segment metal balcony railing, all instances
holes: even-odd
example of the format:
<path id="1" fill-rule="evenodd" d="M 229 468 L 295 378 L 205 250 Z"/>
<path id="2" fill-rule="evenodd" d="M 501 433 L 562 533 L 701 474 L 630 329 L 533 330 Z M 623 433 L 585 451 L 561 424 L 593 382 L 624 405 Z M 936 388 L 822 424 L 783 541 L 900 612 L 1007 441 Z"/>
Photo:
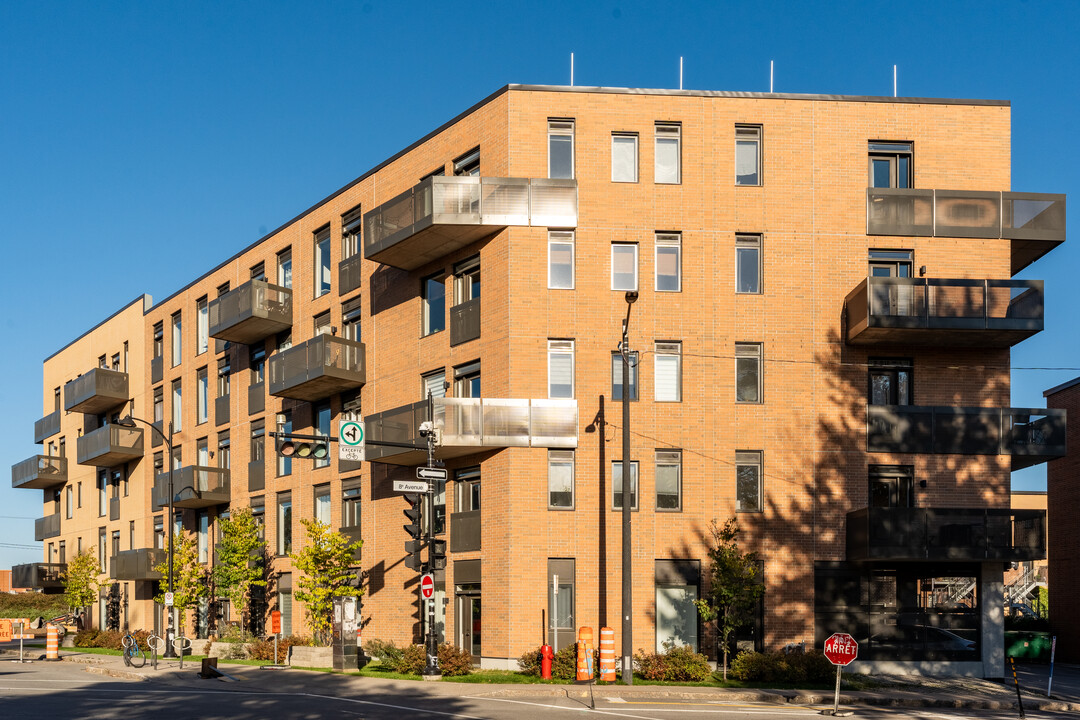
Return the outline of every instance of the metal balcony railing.
<path id="1" fill-rule="evenodd" d="M 67 482 L 68 474 L 67 459 L 63 457 L 58 457 L 42 455 L 35 455 L 12 466 L 12 488 L 45 489 L 62 486 Z"/>
<path id="2" fill-rule="evenodd" d="M 141 548 L 119 552 L 112 556 L 109 563 L 111 579 L 120 581 L 155 580 L 164 580 L 161 573 L 155 571 L 154 567 L 167 561 L 166 550 L 154 548 Z"/>
<path id="3" fill-rule="evenodd" d="M 87 414 L 100 414 L 116 408 L 130 399 L 128 374 L 104 368 L 95 368 L 64 385 L 64 404 L 66 412 L 79 412 Z"/>
<path id="4" fill-rule="evenodd" d="M 251 344 L 282 331 L 289 329 L 292 325 L 292 289 L 271 284 L 264 280 L 253 279 L 211 301 L 209 305 L 209 334 L 216 339 L 247 344 Z"/>
<path id="5" fill-rule="evenodd" d="M 269 382 L 269 391 L 271 395 L 307 401 L 319 400 L 344 391 L 361 387 L 366 381 L 365 347 L 363 343 L 327 334 L 321 334 L 312 339 L 271 356 L 268 366 Z"/>
<path id="6" fill-rule="evenodd" d="M 339 295 L 345 295 L 354 291 L 360 288 L 362 283 L 362 262 L 364 258 L 363 254 L 358 253 L 341 261 L 338 266 L 338 279 Z"/>
<path id="7" fill-rule="evenodd" d="M 454 513 L 450 513 L 450 537 L 449 548 L 451 552 L 464 552 L 481 550 L 481 510 Z"/>
<path id="8" fill-rule="evenodd" d="M 196 465 L 179 468 L 173 471 L 173 507 L 195 509 L 230 503 L 230 474 L 228 469 Z M 153 492 L 155 505 L 165 507 L 168 503 L 169 476 L 167 472 L 156 475 Z"/>
<path id="9" fill-rule="evenodd" d="M 455 346 L 479 338 L 481 331 L 481 298 L 475 298 L 454 306 L 450 308 L 450 345 Z"/>
<path id="10" fill-rule="evenodd" d="M 46 439 L 59 433 L 61 428 L 61 416 L 62 412 L 59 409 L 35 421 L 34 431 L 36 444 L 43 444 Z"/>
<path id="11" fill-rule="evenodd" d="M 55 537 L 60 536 L 61 516 L 58 512 L 43 517 L 35 519 L 35 541 L 40 541 Z"/>
<path id="12" fill-rule="evenodd" d="M 77 439 L 77 464 L 101 467 L 110 467 L 143 457 L 143 428 L 132 428 L 115 424 L 107 424 Z"/>
<path id="13" fill-rule="evenodd" d="M 66 563 L 31 563 L 12 566 L 12 588 L 49 589 L 65 587 Z"/>

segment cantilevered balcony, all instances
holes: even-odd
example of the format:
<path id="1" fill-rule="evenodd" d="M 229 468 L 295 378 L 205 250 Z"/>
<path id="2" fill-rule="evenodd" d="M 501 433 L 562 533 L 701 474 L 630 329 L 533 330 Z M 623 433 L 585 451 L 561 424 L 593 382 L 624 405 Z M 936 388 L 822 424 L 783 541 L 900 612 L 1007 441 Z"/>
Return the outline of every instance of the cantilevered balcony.
<path id="1" fill-rule="evenodd" d="M 1014 562 L 1046 559 L 1046 510 L 939 508 L 893 508 L 871 507 L 847 513 L 847 560 L 852 561 L 975 561 L 996 560 Z"/>
<path id="2" fill-rule="evenodd" d="M 415 269 L 508 226 L 577 227 L 577 184 L 575 180 L 436 176 L 425 179 L 417 185 L 364 215 L 364 255 L 367 259 L 405 270 Z"/>
<path id="3" fill-rule="evenodd" d="M 1064 456 L 1066 452 L 1066 412 L 1061 409 L 1044 409 L 930 406 L 868 405 L 867 410 L 867 452 L 935 454 L 1010 455 L 1012 459 L 1012 469 L 1016 470 Z"/>
<path id="4" fill-rule="evenodd" d="M 67 568 L 67 563 L 31 563 L 12 566 L 12 588 L 29 588 L 45 590 L 56 589 L 62 589 L 66 586 L 64 578 Z"/>
<path id="5" fill-rule="evenodd" d="M 576 448 L 578 440 L 578 409 L 576 400 L 472 398 L 434 398 L 434 424 L 443 439 L 435 457 L 444 459 L 508 447 Z M 427 401 L 422 401 L 365 417 L 367 438 L 366 455 L 367 460 L 400 465 L 417 465 L 427 460 L 426 441 L 419 436 L 419 424 L 427 419 Z M 380 446 L 378 440 L 413 445 L 416 449 Z"/>
<path id="6" fill-rule="evenodd" d="M 59 433 L 61 426 L 61 417 L 62 413 L 59 409 L 35 421 L 35 443 L 42 444 L 48 438 Z"/>
<path id="7" fill-rule="evenodd" d="M 216 339 L 246 344 L 251 344 L 292 327 L 292 293 L 290 289 L 271 284 L 263 280 L 251 280 L 211 301 L 209 305 L 209 334 Z"/>
<path id="8" fill-rule="evenodd" d="M 203 466 L 186 466 L 173 471 L 173 506 L 179 508 L 197 509 L 230 503 L 230 474 L 227 469 Z M 167 472 L 158 474 L 155 479 L 152 499 L 155 506 L 164 507 L 168 505 L 169 476 Z"/>
<path id="9" fill-rule="evenodd" d="M 112 556 L 109 563 L 110 573 L 110 578 L 119 581 L 140 581 L 163 580 L 161 573 L 154 571 L 154 567 L 166 561 L 167 556 L 165 550 L 154 548 L 141 548 L 119 552 Z"/>
<path id="10" fill-rule="evenodd" d="M 68 481 L 67 458 L 42 455 L 35 455 L 12 466 L 12 488 L 45 489 L 62 486 Z"/>
<path id="11" fill-rule="evenodd" d="M 60 527 L 61 523 L 61 514 L 57 512 L 40 518 L 35 519 L 35 541 L 40 541 L 59 536 L 61 533 Z"/>
<path id="12" fill-rule="evenodd" d="M 101 467 L 111 467 L 141 458 L 143 454 L 143 429 L 126 427 L 116 424 L 107 424 L 77 439 L 77 464 Z"/>
<path id="13" fill-rule="evenodd" d="M 1015 274 L 1063 242 L 1066 234 L 1066 195 L 1060 194 L 956 191 L 927 189 L 867 188 L 867 235 L 1002 239 L 1011 239 L 1011 273 Z"/>
<path id="14" fill-rule="evenodd" d="M 848 344 L 856 345 L 893 344 L 951 347 L 1009 347 L 1043 330 L 1043 281 L 876 277 L 867 277 L 846 297 L 845 306 Z"/>
<path id="15" fill-rule="evenodd" d="M 100 414 L 116 408 L 130 399 L 128 374 L 104 368 L 95 368 L 64 385 L 64 404 L 66 412 L 79 412 L 87 414 Z"/>
<path id="16" fill-rule="evenodd" d="M 268 367 L 270 395 L 306 401 L 319 400 L 341 392 L 361 387 L 366 381 L 366 368 L 365 347 L 363 343 L 326 334 L 321 334 L 312 339 L 271 356 Z"/>

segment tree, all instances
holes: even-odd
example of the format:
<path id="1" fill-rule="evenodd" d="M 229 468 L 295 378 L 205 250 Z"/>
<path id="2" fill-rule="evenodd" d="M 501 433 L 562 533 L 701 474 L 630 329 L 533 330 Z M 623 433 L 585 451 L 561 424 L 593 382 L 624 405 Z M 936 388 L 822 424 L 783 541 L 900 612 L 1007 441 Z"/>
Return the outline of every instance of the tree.
<path id="1" fill-rule="evenodd" d="M 100 584 L 98 578 L 102 571 L 91 547 L 77 554 L 69 561 L 63 577 L 65 585 L 64 599 L 72 610 L 81 612 L 98 598 Z"/>
<path id="2" fill-rule="evenodd" d="M 169 541 L 175 547 L 173 558 L 173 582 L 174 604 L 179 616 L 179 633 L 183 635 L 186 612 L 196 607 L 199 600 L 209 596 L 208 574 L 204 566 L 199 562 L 198 545 L 194 538 L 185 538 L 180 535 L 174 534 Z M 166 559 L 156 565 L 153 569 L 162 575 L 161 592 L 155 599 L 156 602 L 164 604 L 164 594 L 167 590 L 168 566 L 167 554 Z"/>
<path id="3" fill-rule="evenodd" d="M 305 604 L 310 627 L 318 641 L 328 643 L 332 634 L 332 614 L 334 597 L 361 596 L 363 589 L 355 586 L 357 571 L 354 565 L 353 552 L 361 546 L 361 541 L 351 542 L 339 532 L 330 530 L 327 525 L 313 519 L 305 519 L 300 522 L 305 528 L 307 540 L 302 549 L 290 555 L 295 569 L 302 573 L 298 580 L 294 597 Z"/>
<path id="4" fill-rule="evenodd" d="M 704 622 L 714 622 L 718 639 L 723 649 L 723 677 L 726 682 L 730 638 L 732 633 L 752 619 L 754 610 L 764 592 L 757 553 L 740 551 L 737 541 L 740 530 L 736 518 L 732 517 L 726 521 L 722 527 L 713 521 L 710 528 L 714 545 L 708 551 L 710 560 L 709 575 L 709 588 L 705 596 L 695 603 Z"/>
<path id="5" fill-rule="evenodd" d="M 219 595 L 227 597 L 235 612 L 242 618 L 246 615 L 250 601 L 252 588 L 266 586 L 261 550 L 265 543 L 259 538 L 259 527 L 250 508 L 241 508 L 228 518 L 219 521 L 221 539 L 215 547 L 215 563 L 212 574 Z"/>

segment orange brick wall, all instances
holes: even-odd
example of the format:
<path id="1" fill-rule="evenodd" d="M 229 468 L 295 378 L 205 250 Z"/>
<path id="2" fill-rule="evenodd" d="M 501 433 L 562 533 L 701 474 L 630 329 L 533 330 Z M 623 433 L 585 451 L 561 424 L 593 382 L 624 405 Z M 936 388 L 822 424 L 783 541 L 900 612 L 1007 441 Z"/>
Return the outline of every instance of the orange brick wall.
<path id="1" fill-rule="evenodd" d="M 1070 451 L 1066 457 L 1051 461 L 1047 466 L 1048 528 L 1048 560 L 1049 566 L 1048 601 L 1052 633 L 1058 636 L 1057 660 L 1064 662 L 1080 662 L 1080 561 L 1077 554 L 1080 547 L 1080 529 L 1075 521 L 1075 510 L 1080 502 L 1080 488 L 1077 481 L 1080 476 L 1080 456 L 1074 448 L 1080 447 L 1080 431 L 1075 424 L 1067 427 L 1067 441 Z M 1074 384 L 1054 392 L 1047 391 L 1047 407 L 1066 409 L 1070 418 L 1080 418 L 1080 385 Z"/>

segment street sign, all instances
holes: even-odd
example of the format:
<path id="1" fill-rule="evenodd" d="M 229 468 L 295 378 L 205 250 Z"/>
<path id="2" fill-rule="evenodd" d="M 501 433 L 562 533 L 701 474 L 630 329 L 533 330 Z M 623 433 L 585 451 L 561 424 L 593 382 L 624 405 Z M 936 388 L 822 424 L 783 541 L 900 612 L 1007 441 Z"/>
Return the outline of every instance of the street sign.
<path id="1" fill-rule="evenodd" d="M 174 605 L 174 592 L 166 592 L 164 595 L 164 600 L 165 606 L 170 607 Z"/>
<path id="2" fill-rule="evenodd" d="M 441 480 L 445 481 L 447 478 L 447 470 L 442 468 L 418 467 L 416 470 L 416 474 L 417 478 L 425 480 Z"/>
<path id="3" fill-rule="evenodd" d="M 824 648 L 824 653 L 827 659 L 833 664 L 839 666 L 846 666 L 856 659 L 858 651 L 858 644 L 848 633 L 834 633 L 825 641 Z"/>
<path id="4" fill-rule="evenodd" d="M 431 573 L 422 575 L 420 587 L 422 596 L 425 599 L 432 599 L 435 591 L 433 575 Z"/>
<path id="5" fill-rule="evenodd" d="M 12 641 L 14 634 L 12 621 L 8 619 L 0 619 L 0 642 Z"/>
<path id="6" fill-rule="evenodd" d="M 339 460 L 357 462 L 365 462 L 365 427 L 363 421 L 340 421 L 338 434 Z"/>
<path id="7" fill-rule="evenodd" d="M 271 633 L 276 635 L 281 633 L 281 612 L 276 610 L 271 612 Z"/>
<path id="8" fill-rule="evenodd" d="M 418 493 L 428 493 L 430 489 L 428 482 L 405 480 L 393 480 L 393 488 L 395 492 Z"/>

